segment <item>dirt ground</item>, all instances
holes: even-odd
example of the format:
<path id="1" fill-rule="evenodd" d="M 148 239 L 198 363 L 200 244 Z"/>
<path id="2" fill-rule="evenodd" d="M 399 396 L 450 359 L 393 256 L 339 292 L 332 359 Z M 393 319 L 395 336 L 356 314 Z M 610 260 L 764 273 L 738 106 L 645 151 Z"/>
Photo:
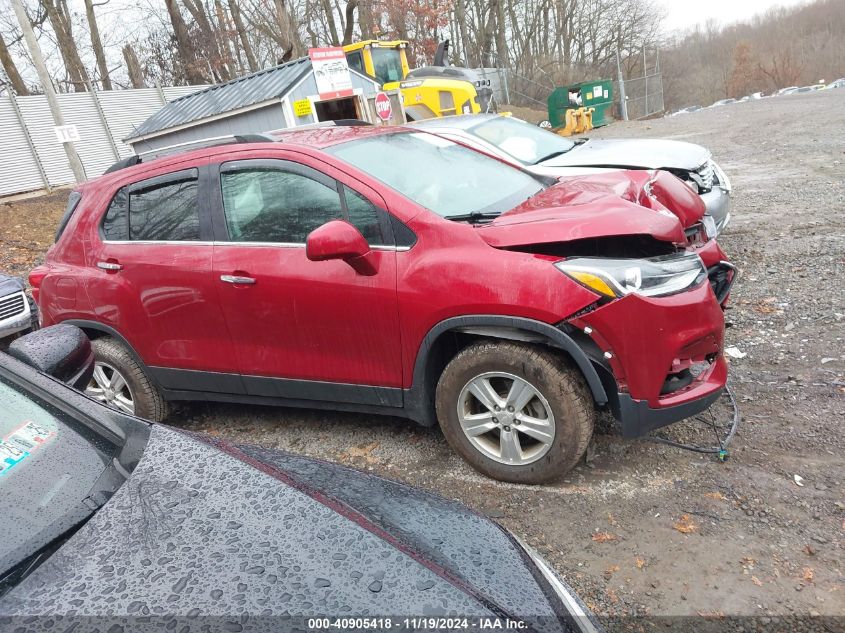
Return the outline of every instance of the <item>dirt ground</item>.
<path id="1" fill-rule="evenodd" d="M 608 430 L 596 436 L 586 462 L 558 485 L 531 487 L 500 483 L 478 476 L 450 451 L 438 429 L 422 429 L 407 421 L 360 415 L 238 406 L 192 404 L 175 425 L 349 464 L 415 484 L 459 500 L 497 520 L 540 550 L 598 614 L 670 616 L 757 616 L 755 620 L 733 620 L 737 627 L 792 629 L 793 616 L 820 630 L 840 630 L 845 618 L 845 222 L 845 89 L 736 104 L 660 120 L 616 124 L 592 133 L 595 137 L 664 137 L 704 144 L 732 178 L 735 193 L 733 222 L 719 240 L 743 274 L 732 295 L 727 342 L 746 356 L 731 360 L 731 379 L 743 417 L 727 462 L 670 447 L 623 439 Z M 42 256 L 64 203 L 61 196 L 0 205 L 0 268 L 22 274 Z"/>

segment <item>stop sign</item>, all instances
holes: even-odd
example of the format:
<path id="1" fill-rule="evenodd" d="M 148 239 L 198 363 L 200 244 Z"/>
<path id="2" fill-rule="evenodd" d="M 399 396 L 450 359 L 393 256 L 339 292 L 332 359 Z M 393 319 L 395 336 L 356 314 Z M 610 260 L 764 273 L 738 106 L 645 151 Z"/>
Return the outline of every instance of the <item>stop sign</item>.
<path id="1" fill-rule="evenodd" d="M 384 121 L 389 121 L 392 115 L 392 105 L 389 96 L 383 92 L 379 92 L 375 97 L 374 103 L 376 112 L 380 119 Z"/>

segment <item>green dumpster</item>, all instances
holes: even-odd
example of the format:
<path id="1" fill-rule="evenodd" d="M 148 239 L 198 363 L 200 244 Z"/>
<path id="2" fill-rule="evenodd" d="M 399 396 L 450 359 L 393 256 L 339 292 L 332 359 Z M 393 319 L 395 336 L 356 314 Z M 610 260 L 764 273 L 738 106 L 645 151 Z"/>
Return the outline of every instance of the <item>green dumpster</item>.
<path id="1" fill-rule="evenodd" d="M 599 80 L 595 81 L 584 82 L 556 88 L 547 99 L 549 120 L 553 128 L 563 127 L 566 123 L 566 111 L 583 107 L 594 108 L 592 123 L 594 127 L 606 125 L 612 122 L 613 93 L 612 80 Z"/>

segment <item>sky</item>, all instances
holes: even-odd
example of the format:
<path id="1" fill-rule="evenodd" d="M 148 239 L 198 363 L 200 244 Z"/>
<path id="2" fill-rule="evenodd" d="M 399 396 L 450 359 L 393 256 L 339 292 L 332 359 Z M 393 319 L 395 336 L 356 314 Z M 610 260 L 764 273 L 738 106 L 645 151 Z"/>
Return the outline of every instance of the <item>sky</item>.
<path id="1" fill-rule="evenodd" d="M 666 12 L 666 18 L 664 22 L 664 30 L 668 33 L 674 31 L 686 29 L 713 18 L 723 25 L 745 20 L 774 6 L 793 6 L 801 3 L 805 0 L 708 0 L 704 2 L 692 2 L 688 0 L 657 0 L 659 4 L 663 6 Z"/>

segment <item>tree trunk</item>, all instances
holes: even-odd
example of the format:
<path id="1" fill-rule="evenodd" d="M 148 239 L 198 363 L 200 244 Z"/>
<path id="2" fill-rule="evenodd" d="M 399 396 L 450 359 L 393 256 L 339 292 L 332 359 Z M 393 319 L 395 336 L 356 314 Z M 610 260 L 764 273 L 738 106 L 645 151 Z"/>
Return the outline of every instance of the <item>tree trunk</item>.
<path id="1" fill-rule="evenodd" d="M 228 4 L 236 31 L 245 55 L 250 72 L 255 72 L 259 68 L 243 21 L 237 0 L 228 0 Z"/>
<path id="2" fill-rule="evenodd" d="M 472 41 L 469 37 L 467 31 L 467 23 L 465 11 L 464 0 L 457 0 L 455 6 L 455 13 L 461 39 L 462 43 L 463 62 L 470 66 L 472 65 L 470 45 Z"/>
<path id="3" fill-rule="evenodd" d="M 200 46 L 195 48 L 204 49 L 206 54 L 200 56 L 209 65 L 216 80 L 226 81 L 231 79 L 229 69 L 226 65 L 226 61 L 219 47 L 215 31 L 203 5 L 199 0 L 183 0 L 184 4 L 196 22 L 202 36 Z"/>
<path id="4" fill-rule="evenodd" d="M 30 92 L 18 71 L 15 63 L 1 34 L 0 36 L 0 62 L 7 76 L 16 95 L 23 96 L 28 96 Z"/>
<path id="5" fill-rule="evenodd" d="M 359 3 L 359 22 L 361 33 L 362 40 L 373 39 L 375 30 L 373 13 L 372 0 L 364 0 Z"/>
<path id="6" fill-rule="evenodd" d="M 87 91 L 87 73 L 79 55 L 78 50 L 72 35 L 70 22 L 66 11 L 61 5 L 57 5 L 53 0 L 40 0 L 45 10 L 56 37 L 57 44 L 71 83 L 76 92 Z"/>
<path id="7" fill-rule="evenodd" d="M 100 76 L 101 85 L 104 90 L 112 90 L 112 86 L 106 61 L 92 0 L 85 0 L 86 14 L 89 27 L 92 46 Z"/>
<path id="8" fill-rule="evenodd" d="M 339 46 L 340 41 L 332 7 L 330 0 L 320 0 L 321 5 L 326 18 L 329 35 L 332 46 Z"/>
<path id="9" fill-rule="evenodd" d="M 354 30 L 355 20 L 354 14 L 360 0 L 349 0 L 346 5 L 345 10 L 345 26 L 342 44 L 345 46 L 352 43 Z"/>
<path id="10" fill-rule="evenodd" d="M 188 84 L 192 85 L 201 84 L 206 82 L 206 77 L 201 71 L 196 58 L 195 50 L 190 39 L 187 28 L 175 0 L 164 0 L 173 29 L 176 42 L 177 50 L 182 66 L 184 78 Z"/>
<path id="11" fill-rule="evenodd" d="M 234 56 L 230 47 L 230 35 L 232 31 L 229 26 L 228 17 L 222 4 L 221 0 L 215 0 L 215 9 L 217 20 L 217 27 L 216 31 L 218 47 L 222 54 L 222 60 L 226 67 L 228 79 L 230 79 L 237 75 L 237 70 Z M 235 48 L 237 54 L 237 46 L 235 42 Z"/>
<path id="12" fill-rule="evenodd" d="M 296 55 L 300 54 L 303 49 L 296 24 L 288 10 L 284 0 L 274 0 L 274 4 L 276 12 L 276 18 L 278 31 L 276 39 L 281 49 L 281 54 L 278 58 L 278 63 L 284 63 L 290 60 Z"/>
<path id="13" fill-rule="evenodd" d="M 141 67 L 136 54 L 134 50 L 130 44 L 125 44 L 122 49 L 122 53 L 125 61 L 130 82 L 133 88 L 146 88 Z"/>
<path id="14" fill-rule="evenodd" d="M 493 0 L 495 7 L 496 25 L 495 36 L 498 62 L 496 67 L 505 68 L 509 67 L 506 24 L 504 4 L 504 0 Z"/>

